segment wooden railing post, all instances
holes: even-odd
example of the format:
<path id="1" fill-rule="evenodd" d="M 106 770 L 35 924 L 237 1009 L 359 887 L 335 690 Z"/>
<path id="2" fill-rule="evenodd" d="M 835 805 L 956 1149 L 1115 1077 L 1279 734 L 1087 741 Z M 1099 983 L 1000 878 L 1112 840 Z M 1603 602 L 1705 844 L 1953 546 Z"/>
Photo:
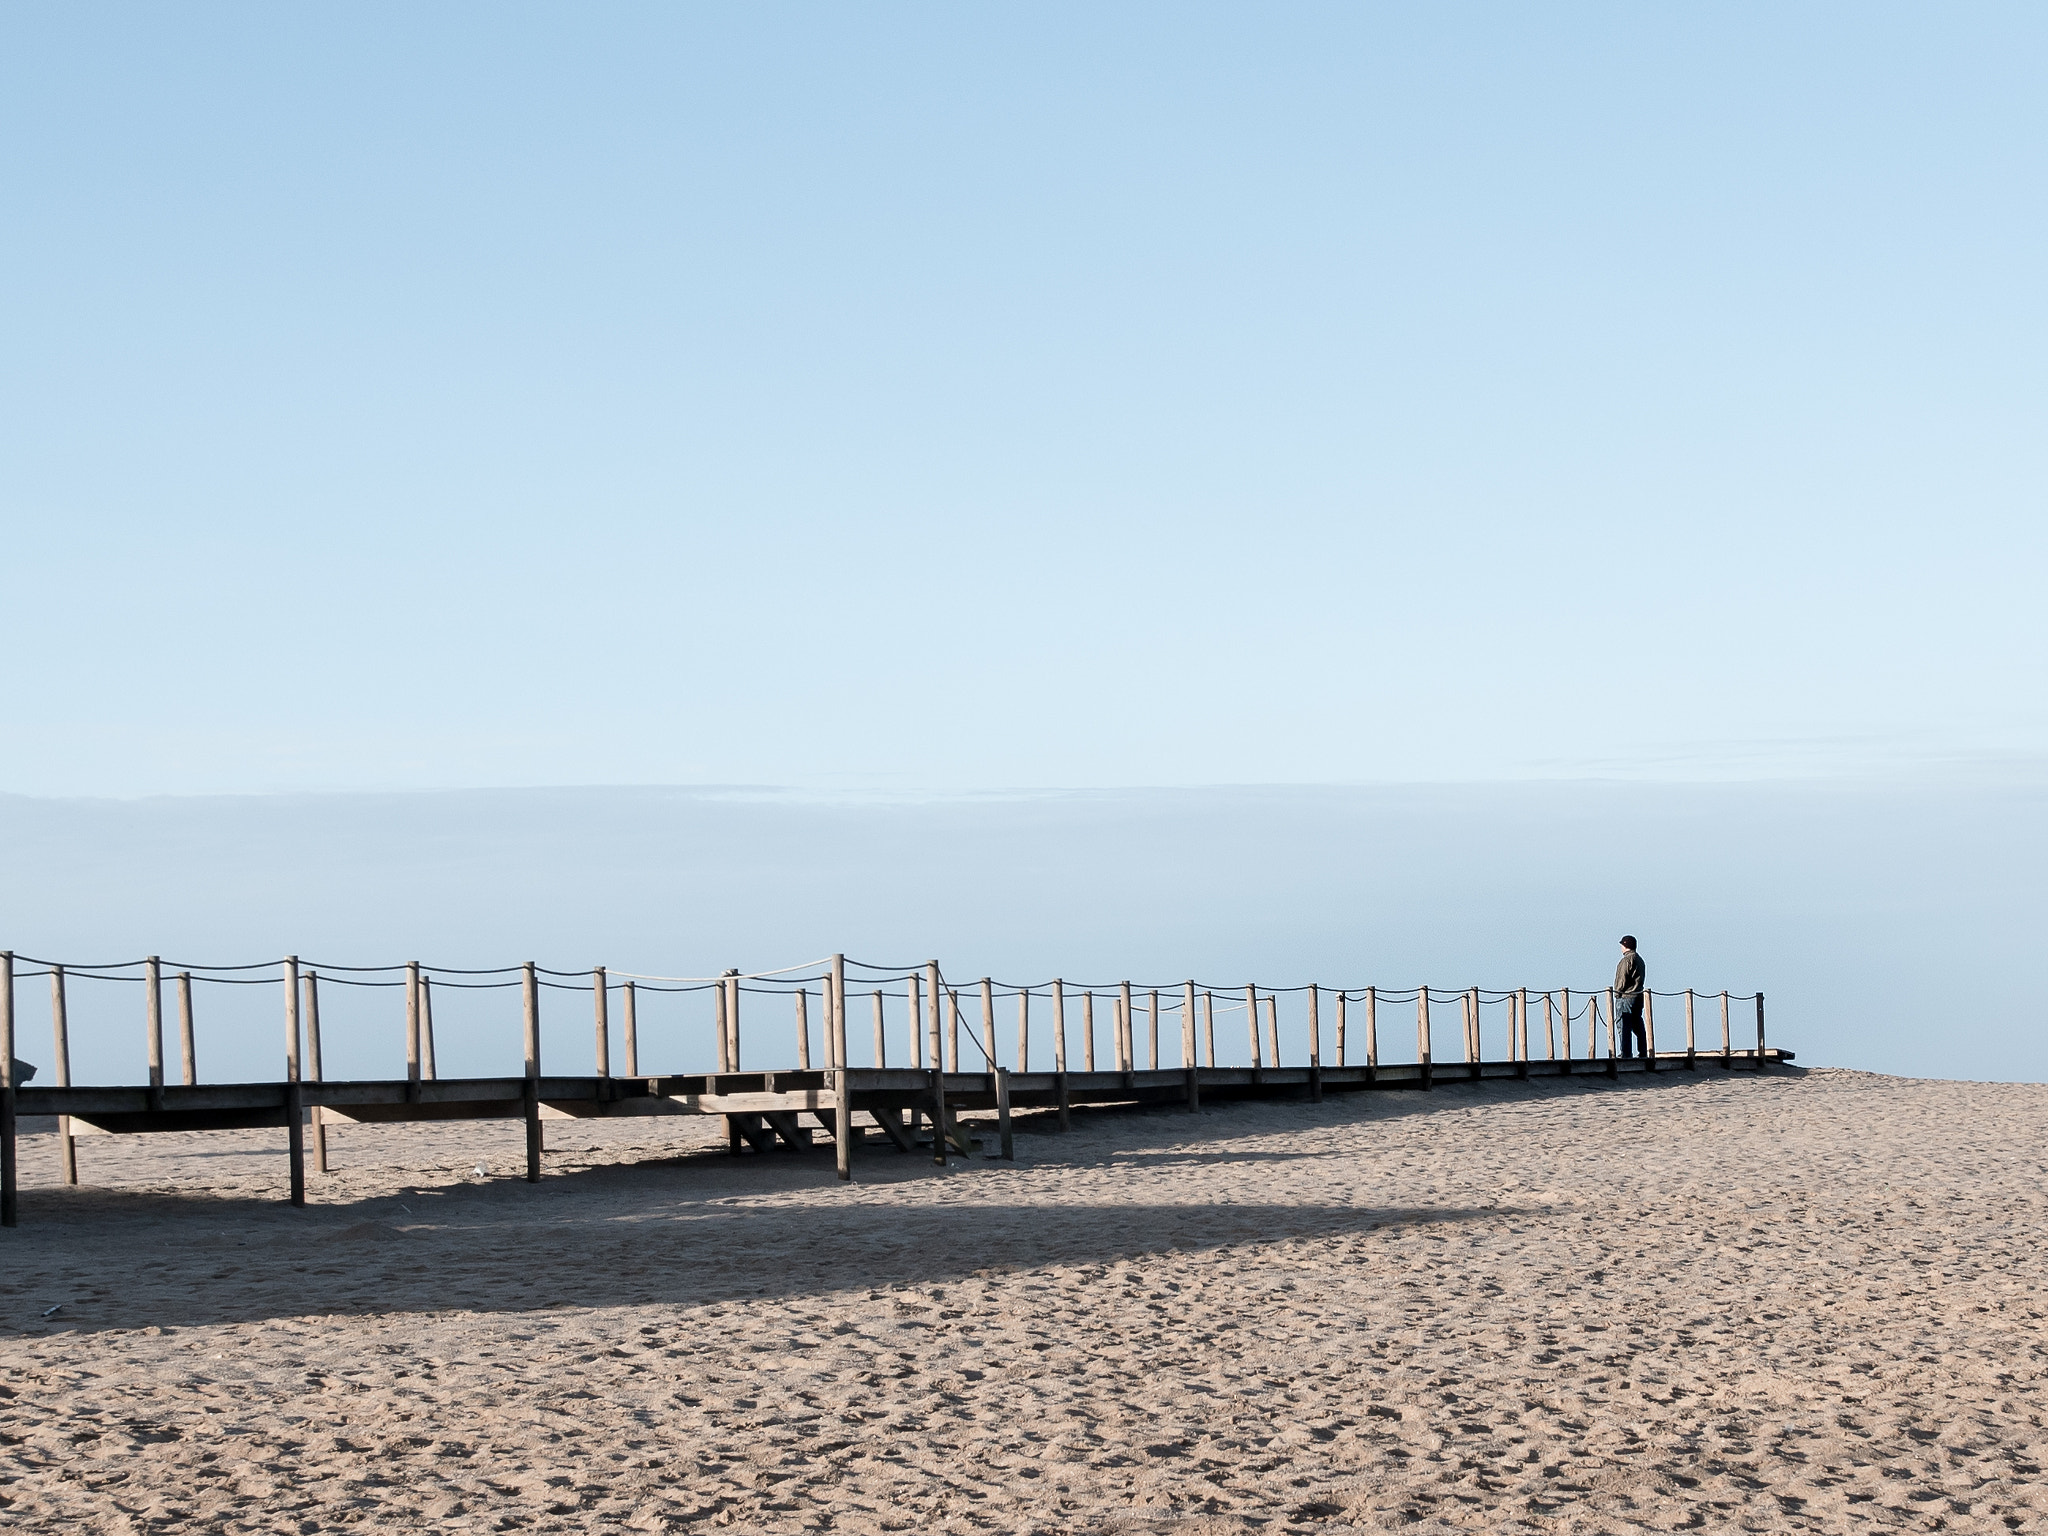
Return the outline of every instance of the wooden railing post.
<path id="1" fill-rule="evenodd" d="M 1642 1043 L 1647 1071 L 1657 1071 L 1654 1014 L 1654 995 L 1645 983 L 1642 993 L 1643 1013 L 1643 1036 Z"/>
<path id="2" fill-rule="evenodd" d="M 851 1154 L 854 1138 L 851 1076 L 848 1058 L 845 989 L 845 969 L 843 953 L 832 955 L 826 985 L 827 997 L 825 1026 L 831 1045 L 828 1053 L 832 1058 L 835 1096 L 834 1107 L 835 1170 L 840 1181 L 851 1181 Z"/>
<path id="3" fill-rule="evenodd" d="M 1527 987 L 1517 988 L 1514 1022 L 1518 1079 L 1526 1079 L 1529 1074 L 1529 1008 Z"/>
<path id="4" fill-rule="evenodd" d="M 68 1013 L 64 966 L 53 964 L 50 970 L 55 1083 L 62 1088 L 70 1086 L 70 1072 L 68 1034 Z M 69 1116 L 59 1116 L 57 1123 L 65 1180 L 68 1186 L 77 1185 L 76 1141 Z"/>
<path id="5" fill-rule="evenodd" d="M 1206 1064 L 1211 1068 L 1217 1067 L 1213 992 L 1206 990 L 1203 992 L 1204 1014 L 1204 1040 Z"/>
<path id="6" fill-rule="evenodd" d="M 799 1070 L 808 1071 L 812 1069 L 809 1030 L 807 989 L 800 985 L 794 996 L 798 1064 Z M 827 1051 L 827 1066 L 829 1071 L 830 1039 L 828 1021 L 825 1042 Z M 829 1021 L 829 1004 L 824 1010 L 825 1019 Z"/>
<path id="7" fill-rule="evenodd" d="M 1561 989 L 1561 1003 L 1560 1012 L 1562 1032 L 1563 1054 L 1561 1058 L 1563 1072 L 1569 1076 L 1573 1057 L 1572 1044 L 1572 1010 L 1570 1002 L 1570 988 Z"/>
<path id="8" fill-rule="evenodd" d="M 1432 1027 L 1429 990 L 1426 985 L 1418 989 L 1418 1056 L 1421 1069 L 1422 1086 L 1425 1091 L 1433 1090 Z"/>
<path id="9" fill-rule="evenodd" d="M 906 976 L 907 1018 L 913 1068 L 924 1070 L 923 1028 L 920 978 L 915 971 Z M 915 1124 L 915 1116 L 913 1112 L 913 1129 Z"/>
<path id="10" fill-rule="evenodd" d="M 1555 1013 L 1552 994 L 1547 988 L 1544 994 L 1546 1015 L 1546 1059 L 1553 1061 L 1557 1060 L 1557 1044 L 1555 1028 Z"/>
<path id="11" fill-rule="evenodd" d="M 948 1072 L 960 1073 L 960 1011 L 958 990 L 951 988 L 947 989 L 948 1006 L 947 1020 Z"/>
<path id="12" fill-rule="evenodd" d="M 1017 1071 L 1021 1074 L 1029 1072 L 1030 1013 L 1029 1004 L 1031 995 L 1029 986 L 1021 987 L 1018 992 L 1018 1062 Z"/>
<path id="13" fill-rule="evenodd" d="M 939 963 L 933 959 L 927 966 L 928 1022 L 929 1036 L 928 1043 L 932 1065 L 936 1069 L 943 1068 L 941 1015 L 942 1005 L 942 987 Z"/>
<path id="14" fill-rule="evenodd" d="M 1762 1073 L 1766 1067 L 1765 1006 L 1764 994 L 1760 991 L 1755 996 L 1757 1032 L 1757 1072 Z"/>
<path id="15" fill-rule="evenodd" d="M 1200 1109 L 1199 1063 L 1195 1019 L 1195 983 L 1190 979 L 1184 983 L 1182 1014 L 1182 1064 L 1186 1072 L 1186 1104 L 1191 1113 Z"/>
<path id="16" fill-rule="evenodd" d="M 409 1102 L 418 1102 L 420 1096 L 418 1090 L 422 1074 L 420 1002 L 420 967 L 417 961 L 406 963 L 404 980 L 405 994 L 405 1043 Z"/>
<path id="17" fill-rule="evenodd" d="M 192 987 L 192 979 L 189 972 L 181 971 L 176 978 L 179 1006 L 179 1023 L 182 1081 L 187 1086 L 196 1086 L 196 1047 Z"/>
<path id="18" fill-rule="evenodd" d="M 301 1040 L 299 998 L 299 968 L 296 956 L 288 956 L 283 963 L 285 990 L 286 1059 L 286 1075 L 288 1083 L 301 1081 Z M 161 1075 L 160 1070 L 156 1079 L 159 1087 Z"/>
<path id="19" fill-rule="evenodd" d="M 1724 1071 L 1731 1069 L 1732 1059 L 1730 1024 L 1730 995 L 1725 989 L 1720 995 L 1721 1053 L 1721 1065 Z"/>
<path id="20" fill-rule="evenodd" d="M 1248 983 L 1245 994 L 1248 1024 L 1251 1067 L 1255 1074 L 1262 1068 L 1262 1057 L 1258 1013 L 1258 999 L 1256 986 Z"/>
<path id="21" fill-rule="evenodd" d="M 522 966 L 522 989 L 524 1036 L 524 1076 L 529 1079 L 538 1079 L 541 1067 L 539 998 L 535 962 L 527 961 Z"/>
<path id="22" fill-rule="evenodd" d="M 1130 1073 L 1136 1071 L 1134 1011 L 1131 983 L 1127 980 L 1120 983 L 1119 995 L 1120 1071 Z"/>
<path id="23" fill-rule="evenodd" d="M 608 979 L 605 966 L 594 966 L 592 972 L 593 1002 L 594 1056 L 595 1076 L 607 1079 L 610 1075 L 609 1023 L 608 1010 Z M 804 1055 L 808 1056 L 807 1038 Z"/>
<path id="24" fill-rule="evenodd" d="M 1319 1104 L 1322 1099 L 1319 1011 L 1319 990 L 1316 984 L 1310 984 L 1307 995 L 1309 1047 L 1310 1102 Z"/>
<path id="25" fill-rule="evenodd" d="M 626 1076 L 632 1078 L 640 1076 L 637 1035 L 637 997 L 636 982 L 629 980 L 622 984 L 622 1030 Z"/>
<path id="26" fill-rule="evenodd" d="M 886 1038 L 886 1019 L 883 989 L 877 987 L 873 993 L 872 1023 L 874 1066 L 879 1069 L 887 1068 Z"/>
<path id="27" fill-rule="evenodd" d="M 163 1060 L 160 960 L 152 955 L 145 962 L 146 1043 L 149 1093 L 149 1108 L 160 1111 L 163 1106 L 164 1071 Z"/>
<path id="28" fill-rule="evenodd" d="M 1687 1070 L 1696 1070 L 1695 1003 L 1695 992 L 1689 988 L 1685 992 L 1686 1062 Z"/>
<path id="29" fill-rule="evenodd" d="M 0 1227 L 12 1228 L 18 1224 L 18 1190 L 15 1062 L 16 1054 L 14 954 L 10 951 L 0 951 Z"/>
<path id="30" fill-rule="evenodd" d="M 1067 1072 L 1067 1045 L 1064 1012 L 1064 987 L 1062 978 L 1055 978 L 1051 984 L 1054 1051 L 1056 1073 L 1063 1075 Z"/>
<path id="31" fill-rule="evenodd" d="M 324 1080 L 317 972 L 307 971 L 302 978 L 303 1008 L 311 1080 L 317 1083 Z M 325 1117 L 323 1107 L 316 1105 L 311 1108 L 309 1116 L 313 1133 L 316 1171 L 323 1173 L 329 1172 Z"/>
<path id="32" fill-rule="evenodd" d="M 1610 987 L 1606 989 L 1607 1015 L 1608 1073 L 1610 1077 L 1618 1076 L 1618 1058 L 1616 1046 L 1616 999 L 1614 989 Z"/>
<path id="33" fill-rule="evenodd" d="M 1277 994 L 1269 991 L 1264 999 L 1267 1008 L 1268 1038 L 1273 1065 L 1277 1070 L 1281 1065 L 1281 1054 L 1278 1031 L 1277 1006 Z"/>
<path id="34" fill-rule="evenodd" d="M 422 1064 L 424 1081 L 435 1081 L 438 1077 L 433 1006 L 433 988 L 431 976 L 423 975 L 420 981 Z"/>
<path id="35" fill-rule="evenodd" d="M 1092 991 L 1083 991 L 1083 1024 L 1084 1070 L 1092 1075 L 1096 1070 L 1096 1046 Z"/>
<path id="36" fill-rule="evenodd" d="M 1376 987 L 1369 986 L 1365 991 L 1367 1053 L 1366 1080 L 1369 1085 L 1376 1082 L 1377 1059 L 1376 1008 Z"/>

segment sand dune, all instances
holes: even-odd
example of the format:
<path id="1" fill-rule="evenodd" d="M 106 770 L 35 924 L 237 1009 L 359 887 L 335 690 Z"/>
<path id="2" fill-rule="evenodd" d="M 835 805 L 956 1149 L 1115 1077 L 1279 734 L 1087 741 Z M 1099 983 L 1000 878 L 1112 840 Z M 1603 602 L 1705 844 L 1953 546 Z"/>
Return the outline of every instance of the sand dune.
<path id="1" fill-rule="evenodd" d="M 704 1123 L 551 1123 L 548 1181 L 518 1182 L 519 1126 L 340 1128 L 312 1210 L 284 1209 L 280 1133 L 82 1140 L 83 1190 L 60 1189 L 52 1138 L 24 1140 L 24 1226 L 0 1236 L 3 1521 L 23 1530 L 603 1529 L 779 1531 L 1905 1529 L 2046 1529 L 2042 1171 L 2048 1088 L 1917 1082 L 1828 1070 L 1755 1080 L 1710 1070 L 1651 1083 L 1496 1084 L 1307 1104 L 1081 1116 L 1073 1134 L 1025 1133 L 1016 1166 L 982 1161 L 940 1175 L 918 1159 L 873 1151 L 849 1189 L 831 1179 L 828 1155 L 727 1159 Z"/>

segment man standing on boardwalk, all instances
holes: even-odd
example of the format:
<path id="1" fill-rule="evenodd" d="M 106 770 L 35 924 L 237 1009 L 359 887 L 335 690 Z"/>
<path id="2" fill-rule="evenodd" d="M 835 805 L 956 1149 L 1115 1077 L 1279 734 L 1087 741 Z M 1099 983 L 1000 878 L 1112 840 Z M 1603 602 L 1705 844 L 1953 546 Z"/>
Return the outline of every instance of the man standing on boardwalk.
<path id="1" fill-rule="evenodd" d="M 1644 998 L 1646 986 L 1646 967 L 1637 950 L 1637 939 L 1632 935 L 1624 935 L 1620 940 L 1623 952 L 1615 973 L 1614 990 L 1620 1040 L 1619 1051 L 1622 1058 L 1630 1058 L 1632 1039 L 1645 1059 L 1649 1055 L 1644 1020 Z"/>

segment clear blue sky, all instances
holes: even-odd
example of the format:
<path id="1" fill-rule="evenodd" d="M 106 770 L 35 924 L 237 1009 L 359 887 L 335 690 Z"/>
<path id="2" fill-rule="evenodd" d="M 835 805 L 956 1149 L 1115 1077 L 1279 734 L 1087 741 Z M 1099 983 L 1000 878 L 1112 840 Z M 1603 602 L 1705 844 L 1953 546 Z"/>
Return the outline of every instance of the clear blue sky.
<path id="1" fill-rule="evenodd" d="M 535 784 L 763 782 L 825 789 L 1807 774 L 2048 748 L 2043 490 L 2048 481 L 2048 12 L 2028 6 L 525 6 L 10 5 L 0 15 L 0 490 L 9 725 L 0 790 L 48 795 Z"/>

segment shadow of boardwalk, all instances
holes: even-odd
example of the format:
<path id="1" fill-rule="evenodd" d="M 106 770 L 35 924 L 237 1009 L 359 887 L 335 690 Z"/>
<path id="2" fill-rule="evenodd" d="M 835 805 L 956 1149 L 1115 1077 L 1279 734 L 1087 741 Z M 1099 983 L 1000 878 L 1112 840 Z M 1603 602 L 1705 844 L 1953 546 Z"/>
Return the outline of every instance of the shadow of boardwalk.
<path id="1" fill-rule="evenodd" d="M 1514 1207 L 1353 1205 L 1310 1173 L 1304 1201 L 1275 1203 L 1276 1186 L 1247 1182 L 1234 1188 L 1263 1200 L 1217 1204 L 1190 1184 L 1186 1203 L 1172 1201 L 1173 1182 L 1230 1164 L 1312 1167 L 1340 1149 L 1319 1133 L 1442 1113 L 1606 1095 L 1641 1109 L 1647 1096 L 1684 1095 L 1732 1076 L 1706 1069 L 1645 1077 L 1442 1083 L 1436 1092 L 1349 1094 L 1317 1105 L 1223 1104 L 1193 1116 L 1177 1109 L 1095 1110 L 1076 1116 L 1076 1135 L 1055 1135 L 1050 1115 L 1021 1120 L 1020 1166 L 977 1160 L 939 1174 L 925 1157 L 872 1148 L 857 1160 L 853 1187 L 834 1179 L 830 1150 L 732 1158 L 721 1150 L 644 1147 L 633 1161 L 605 1161 L 606 1149 L 534 1186 L 513 1178 L 380 1180 L 373 1192 L 316 1182 L 312 1207 L 296 1212 L 269 1195 L 210 1193 L 210 1175 L 177 1187 L 33 1189 L 23 1195 L 23 1226 L 0 1235 L 0 1341 L 11 1334 L 187 1326 L 333 1314 L 505 1311 L 711 1302 L 952 1280 L 986 1270 L 1098 1265 L 1137 1255 L 1344 1236 L 1391 1225 L 1518 1220 L 1533 1214 Z M 1759 1116 L 1803 1073 L 1789 1068 L 1755 1081 Z M 223 1147 L 193 1137 L 219 1170 L 265 1148 Z M 1126 1171 L 1137 1185 L 1119 1202 L 1116 1177 Z M 387 1135 L 382 1129 L 354 1128 L 350 1138 Z M 1299 1135 L 1297 1149 L 1271 1143 Z"/>

